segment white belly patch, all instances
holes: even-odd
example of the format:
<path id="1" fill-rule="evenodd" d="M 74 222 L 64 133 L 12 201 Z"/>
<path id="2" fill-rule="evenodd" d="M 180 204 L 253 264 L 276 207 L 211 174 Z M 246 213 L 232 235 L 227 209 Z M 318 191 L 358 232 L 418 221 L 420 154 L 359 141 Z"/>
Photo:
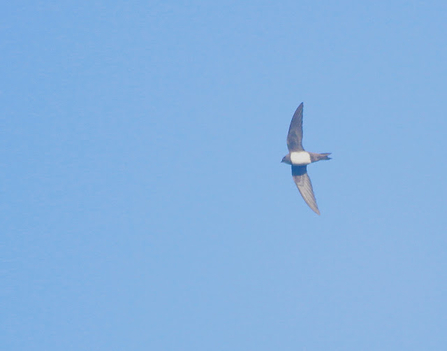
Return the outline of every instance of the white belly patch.
<path id="1" fill-rule="evenodd" d="M 311 160 L 310 155 L 308 152 L 304 151 L 301 151 L 297 152 L 292 152 L 290 156 L 291 160 L 291 163 L 294 165 L 307 165 L 311 163 Z"/>

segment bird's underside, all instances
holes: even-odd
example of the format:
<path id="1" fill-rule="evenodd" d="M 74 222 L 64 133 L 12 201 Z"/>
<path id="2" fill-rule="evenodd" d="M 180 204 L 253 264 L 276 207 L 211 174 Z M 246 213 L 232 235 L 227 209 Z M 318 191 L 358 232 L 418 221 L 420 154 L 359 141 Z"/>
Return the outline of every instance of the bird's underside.
<path id="1" fill-rule="evenodd" d="M 287 139 L 287 143 L 289 154 L 283 158 L 282 162 L 292 165 L 292 176 L 295 183 L 304 200 L 315 213 L 320 214 L 316 201 L 311 181 L 307 172 L 307 165 L 322 160 L 329 160 L 330 153 L 314 153 L 305 151 L 302 145 L 303 131 L 303 103 L 301 103 L 294 114 L 289 129 Z"/>

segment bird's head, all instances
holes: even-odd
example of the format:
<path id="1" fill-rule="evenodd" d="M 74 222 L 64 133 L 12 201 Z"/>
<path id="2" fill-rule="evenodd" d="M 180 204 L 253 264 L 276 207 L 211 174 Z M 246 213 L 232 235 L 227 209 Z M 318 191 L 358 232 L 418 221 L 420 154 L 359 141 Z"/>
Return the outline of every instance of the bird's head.
<path id="1" fill-rule="evenodd" d="M 287 154 L 287 155 L 283 157 L 281 163 L 291 164 L 290 154 Z"/>

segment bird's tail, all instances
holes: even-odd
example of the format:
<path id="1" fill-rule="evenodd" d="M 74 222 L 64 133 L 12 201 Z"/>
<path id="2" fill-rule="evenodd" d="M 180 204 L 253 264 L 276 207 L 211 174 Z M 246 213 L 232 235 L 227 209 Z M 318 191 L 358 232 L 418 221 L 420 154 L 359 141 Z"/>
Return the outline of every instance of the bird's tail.
<path id="1" fill-rule="evenodd" d="M 317 157 L 319 162 L 319 160 L 328 160 L 332 159 L 328 156 L 332 153 L 319 153 Z"/>

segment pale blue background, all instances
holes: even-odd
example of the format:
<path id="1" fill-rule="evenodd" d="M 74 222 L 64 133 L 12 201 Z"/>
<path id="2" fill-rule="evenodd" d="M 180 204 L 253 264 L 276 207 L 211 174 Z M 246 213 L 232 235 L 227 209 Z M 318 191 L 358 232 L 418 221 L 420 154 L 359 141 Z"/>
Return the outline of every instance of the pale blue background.
<path id="1" fill-rule="evenodd" d="M 156 351 L 337 350 L 445 350 L 447 346 L 447 164 L 447 1 L 402 0 L 372 1 L 18 1 L 3 2 L 0 13 L 1 217 L 0 341 L 2 350 L 152 350 Z M 285 140 L 292 114 L 300 102 L 304 101 L 304 147 L 313 152 L 332 152 L 333 160 L 308 167 L 322 215 L 318 217 L 306 206 L 292 181 L 289 167 L 279 163 L 287 151 Z"/>

